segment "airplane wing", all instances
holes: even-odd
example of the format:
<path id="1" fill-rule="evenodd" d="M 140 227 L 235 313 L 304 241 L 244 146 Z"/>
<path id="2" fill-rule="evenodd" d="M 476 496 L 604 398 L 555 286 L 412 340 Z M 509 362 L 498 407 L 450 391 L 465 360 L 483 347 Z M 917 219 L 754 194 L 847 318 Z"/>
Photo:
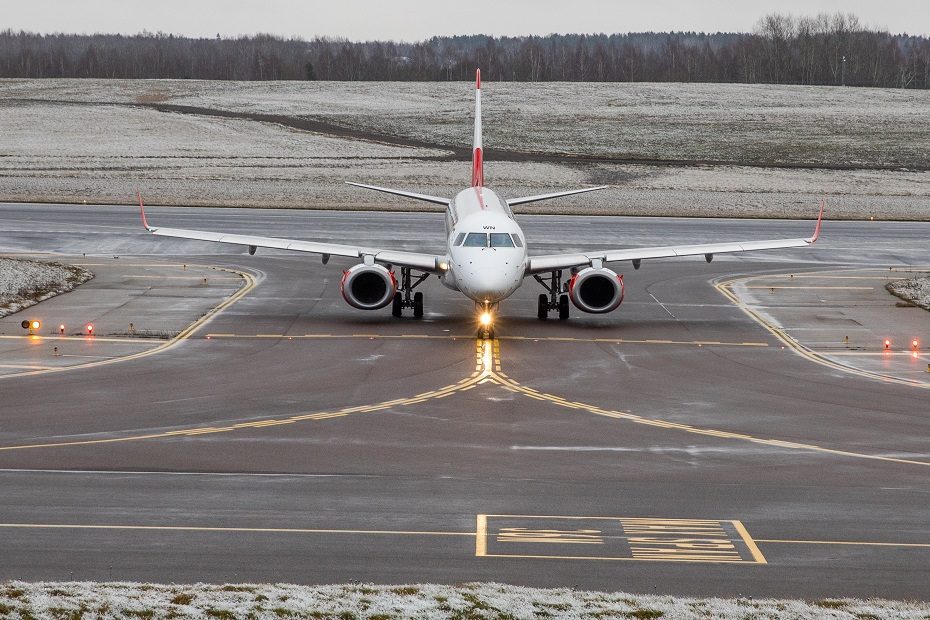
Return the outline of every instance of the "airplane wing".
<path id="1" fill-rule="evenodd" d="M 374 262 L 412 268 L 431 273 L 440 273 L 445 270 L 446 258 L 438 255 L 401 251 L 397 251 L 348 245 L 286 239 L 282 238 L 245 235 L 151 226 L 147 221 L 141 194 L 139 199 L 142 222 L 145 229 L 156 236 L 171 237 L 234 244 L 248 247 L 251 254 L 258 247 L 281 249 L 321 254 L 325 263 L 331 255 L 365 260 L 369 256 Z"/>
<path id="2" fill-rule="evenodd" d="M 710 262 L 714 254 L 811 246 L 820 236 L 825 201 L 821 201 L 819 214 L 813 235 L 808 238 L 784 239 L 671 246 L 650 247 L 601 251 L 588 253 L 532 256 L 528 258 L 527 275 L 555 270 L 589 266 L 595 261 L 606 263 L 631 259 L 637 269 L 642 259 L 703 255 Z"/>
<path id="3" fill-rule="evenodd" d="M 507 200 L 508 205 L 512 206 L 555 198 L 605 189 L 609 186 L 600 186 L 552 193 L 516 198 Z"/>
<path id="4" fill-rule="evenodd" d="M 443 205 L 448 207 L 450 203 L 449 199 L 433 196 L 389 188 L 346 181 L 346 184 L 354 186 L 377 191 L 406 197 L 414 199 Z"/>

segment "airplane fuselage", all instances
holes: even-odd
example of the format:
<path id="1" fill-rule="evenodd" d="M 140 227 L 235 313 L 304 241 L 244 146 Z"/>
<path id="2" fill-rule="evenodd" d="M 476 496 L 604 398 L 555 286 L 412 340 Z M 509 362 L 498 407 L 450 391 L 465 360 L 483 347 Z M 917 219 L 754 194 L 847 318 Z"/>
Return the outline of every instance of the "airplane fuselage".
<path id="1" fill-rule="evenodd" d="M 525 237 L 506 202 L 487 187 L 475 186 L 461 191 L 451 200 L 446 212 L 447 252 L 449 259 L 449 268 L 441 277 L 441 281 L 448 287 L 461 292 L 477 303 L 485 305 L 497 303 L 508 297 L 520 286 L 525 274 L 527 252 Z"/>

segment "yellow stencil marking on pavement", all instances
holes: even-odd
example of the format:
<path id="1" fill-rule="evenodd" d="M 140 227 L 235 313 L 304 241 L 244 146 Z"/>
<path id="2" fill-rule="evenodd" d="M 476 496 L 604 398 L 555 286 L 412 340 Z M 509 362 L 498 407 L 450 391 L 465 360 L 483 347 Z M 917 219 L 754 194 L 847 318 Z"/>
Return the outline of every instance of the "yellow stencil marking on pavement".
<path id="1" fill-rule="evenodd" d="M 667 562 L 765 564 L 766 560 L 740 521 L 724 520 L 522 515 L 478 515 L 479 526 L 476 533 L 476 556 L 489 557 Z"/>

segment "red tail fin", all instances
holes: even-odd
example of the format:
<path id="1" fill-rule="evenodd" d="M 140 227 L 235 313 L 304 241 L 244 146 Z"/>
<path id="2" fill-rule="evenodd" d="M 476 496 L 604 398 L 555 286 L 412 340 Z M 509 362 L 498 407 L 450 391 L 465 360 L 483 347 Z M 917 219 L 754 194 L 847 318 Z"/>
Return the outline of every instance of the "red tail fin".
<path id="1" fill-rule="evenodd" d="M 475 117 L 473 147 L 472 172 L 472 186 L 477 187 L 484 186 L 483 165 L 481 113 L 481 90 L 480 69 L 476 69 L 476 86 Z"/>

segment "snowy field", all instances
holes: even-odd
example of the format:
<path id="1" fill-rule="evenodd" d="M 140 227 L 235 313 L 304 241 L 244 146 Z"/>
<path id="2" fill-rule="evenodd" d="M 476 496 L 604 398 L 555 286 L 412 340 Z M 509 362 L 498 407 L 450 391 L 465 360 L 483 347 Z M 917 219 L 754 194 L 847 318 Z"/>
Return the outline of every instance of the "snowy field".
<path id="1" fill-rule="evenodd" d="M 830 599 L 815 601 L 756 599 L 701 599 L 575 591 L 568 589 L 536 589 L 494 584 L 384 586 L 364 585 L 336 586 L 256 585 L 162 585 L 119 583 L 32 583 L 10 582 L 0 585 L 0 617 L 45 620 L 96 618 L 196 618 L 225 620 L 305 618 L 343 620 L 421 619 L 426 620 L 648 619 L 685 620 L 713 618 L 721 620 L 789 620 L 829 618 L 839 620 L 915 620 L 928 618 L 930 603 Z"/>
<path id="2" fill-rule="evenodd" d="M 59 294 L 72 290 L 77 286 L 91 279 L 94 274 L 84 269 L 76 266 L 0 257 L 0 317 L 6 316 Z"/>
<path id="3" fill-rule="evenodd" d="M 449 197 L 469 181 L 469 163 L 455 160 L 448 148 L 470 146 L 472 91 L 467 83 L 216 82 L 164 80 L 0 80 L 0 201 L 127 203 L 138 186 L 153 204 L 428 210 L 434 207 L 344 186 L 346 180 L 388 184 Z M 486 181 L 507 198 L 592 184 L 609 184 L 608 190 L 559 201 L 526 205 L 521 212 L 607 214 L 775 217 L 813 217 L 819 197 L 827 195 L 831 218 L 930 219 L 930 99 L 915 91 L 815 87 L 661 84 L 538 84 L 488 83 L 485 87 L 485 147 L 520 152 L 509 161 L 487 160 Z M 275 114 L 431 144 L 431 148 L 400 145 L 374 135 L 361 139 L 294 128 L 278 123 L 155 110 L 150 105 L 181 105 L 247 114 Z M 694 161 L 688 166 L 623 162 L 628 158 Z M 594 161 L 552 160 L 553 153 L 594 156 Z"/>

